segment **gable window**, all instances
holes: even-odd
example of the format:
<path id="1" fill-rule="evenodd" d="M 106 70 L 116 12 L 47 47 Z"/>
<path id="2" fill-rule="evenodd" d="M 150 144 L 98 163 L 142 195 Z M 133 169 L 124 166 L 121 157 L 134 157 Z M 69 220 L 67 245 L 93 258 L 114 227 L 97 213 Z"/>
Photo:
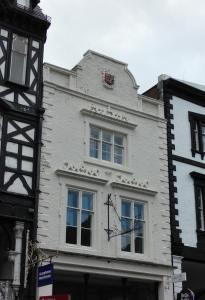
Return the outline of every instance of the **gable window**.
<path id="1" fill-rule="evenodd" d="M 205 152 L 205 115 L 202 115 L 194 113 L 189 112 L 189 117 L 191 129 L 191 136 L 192 154 L 194 157 L 196 153 L 202 154 L 201 155 L 201 157 L 204 158 Z"/>
<path id="2" fill-rule="evenodd" d="M 93 209 L 94 193 L 90 192 L 78 190 L 68 190 L 67 207 L 67 211 L 66 234 L 66 243 L 79 245 L 86 246 L 92 246 L 93 217 L 94 212 Z"/>
<path id="3" fill-rule="evenodd" d="M 90 129 L 90 157 L 105 161 L 109 161 L 120 165 L 124 164 L 124 159 L 125 153 L 124 152 L 125 137 L 123 134 L 111 131 L 105 130 L 95 126 L 91 126 Z"/>
<path id="4" fill-rule="evenodd" d="M 17 5 L 27 7 L 25 8 L 30 8 L 30 0 L 17 0 Z"/>
<path id="5" fill-rule="evenodd" d="M 27 64 L 28 44 L 28 39 L 22 36 L 15 34 L 13 34 L 12 45 L 11 55 L 10 68 L 9 81 L 10 81 L 17 84 L 24 85 L 26 84 L 26 72 Z"/>
<path id="6" fill-rule="evenodd" d="M 121 237 L 121 251 L 136 253 L 144 253 L 144 241 L 145 229 L 144 208 L 144 204 L 136 202 L 137 201 L 131 201 L 124 199 L 122 199 L 121 206 L 121 230 L 122 234 Z"/>

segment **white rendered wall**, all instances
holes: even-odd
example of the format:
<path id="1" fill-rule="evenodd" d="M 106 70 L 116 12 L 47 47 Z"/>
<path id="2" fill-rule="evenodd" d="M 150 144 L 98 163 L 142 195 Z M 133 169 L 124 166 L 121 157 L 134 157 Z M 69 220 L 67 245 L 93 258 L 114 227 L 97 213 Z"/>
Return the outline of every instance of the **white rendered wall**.
<path id="1" fill-rule="evenodd" d="M 203 163 L 203 161 L 200 154 L 196 154 L 195 157 L 192 157 L 191 148 L 191 135 L 189 118 L 188 111 L 192 112 L 205 115 L 205 108 L 203 107 L 177 97 L 173 96 L 172 100 L 169 102 L 174 105 L 173 106 L 173 110 L 170 112 L 174 114 L 174 119 L 170 123 L 174 124 L 174 128 L 171 132 L 175 134 L 174 142 L 175 146 L 175 150 L 173 150 L 173 154 L 198 161 Z"/>
<path id="2" fill-rule="evenodd" d="M 171 272 L 170 230 L 166 132 L 166 123 L 163 116 L 163 105 L 161 101 L 139 96 L 133 78 L 122 63 L 118 63 L 111 59 L 91 53 L 80 62 L 81 67 L 73 71 L 69 71 L 49 65 L 45 66 L 44 106 L 46 110 L 44 117 L 42 143 L 41 172 L 39 208 L 38 240 L 42 248 L 58 252 L 58 257 L 54 259 L 56 269 L 61 270 L 84 272 L 122 276 L 122 270 L 125 277 L 155 280 L 161 282 L 160 299 L 171 299 Z M 112 239 L 109 243 L 104 229 L 107 228 L 107 206 L 103 204 L 107 201 L 108 192 L 112 194 L 112 198 L 119 213 L 122 198 L 138 201 L 142 201 L 145 205 L 146 226 L 145 233 L 145 252 L 142 254 L 122 252 L 120 245 L 120 236 Z M 83 189 L 95 192 L 94 234 L 92 247 L 85 247 L 65 244 L 67 191 L 69 187 Z M 121 166 L 108 162 L 104 162 L 89 157 L 89 128 L 90 124 L 106 129 L 123 133 L 126 137 L 127 142 L 126 151 L 126 164 Z M 108 69 L 114 73 L 116 82 L 113 89 L 107 89 L 102 82 L 102 69 Z M 115 214 L 111 208 L 111 225 L 120 225 Z M 126 117 L 127 122 L 115 122 L 115 115 Z M 85 179 L 98 170 L 96 180 Z M 106 119 L 107 110 L 111 110 L 113 114 L 110 120 Z M 112 182 L 124 183 L 125 187 L 113 186 Z M 141 187 L 132 183 L 134 178 L 140 182 Z M 95 117 L 90 113 L 94 107 Z M 133 123 L 137 126 L 128 126 Z M 73 171 L 76 176 L 70 175 Z M 72 252 L 72 256 L 66 255 Z"/>

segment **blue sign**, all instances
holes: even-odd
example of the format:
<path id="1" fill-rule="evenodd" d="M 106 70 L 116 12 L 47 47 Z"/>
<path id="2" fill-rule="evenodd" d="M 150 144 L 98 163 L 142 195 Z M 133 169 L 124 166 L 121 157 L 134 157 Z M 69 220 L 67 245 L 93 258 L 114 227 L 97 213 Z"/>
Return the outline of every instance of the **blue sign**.
<path id="1" fill-rule="evenodd" d="M 49 264 L 47 265 L 46 265 L 38 267 L 38 287 L 40 287 L 53 284 L 53 264 Z"/>

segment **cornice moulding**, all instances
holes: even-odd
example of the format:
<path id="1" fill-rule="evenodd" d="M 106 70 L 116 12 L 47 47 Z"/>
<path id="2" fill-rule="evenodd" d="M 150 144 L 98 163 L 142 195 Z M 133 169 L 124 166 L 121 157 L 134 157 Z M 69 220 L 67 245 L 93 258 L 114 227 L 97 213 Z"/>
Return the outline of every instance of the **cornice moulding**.
<path id="1" fill-rule="evenodd" d="M 104 120 L 108 122 L 114 123 L 121 126 L 126 127 L 130 129 L 135 129 L 137 126 L 137 124 L 132 123 L 128 121 L 126 121 L 122 119 L 118 119 L 114 117 L 106 115 L 107 114 L 99 113 L 99 112 L 87 109 L 83 109 L 79 112 L 81 112 L 81 114 L 93 117 L 99 119 Z"/>
<path id="2" fill-rule="evenodd" d="M 96 175 L 96 177 L 94 176 L 81 173 L 73 171 L 60 169 L 58 169 L 54 172 L 59 176 L 60 176 L 72 178 L 81 180 L 85 181 L 92 182 L 102 185 L 106 185 L 108 181 L 107 179 L 98 177 Z"/>
<path id="3" fill-rule="evenodd" d="M 155 196 L 157 193 L 158 192 L 147 188 L 143 188 L 133 185 L 125 183 L 121 183 L 116 181 L 112 181 L 114 182 L 111 182 L 111 186 L 115 188 L 131 191 L 137 192 L 139 193 L 146 194 L 151 196 Z"/>

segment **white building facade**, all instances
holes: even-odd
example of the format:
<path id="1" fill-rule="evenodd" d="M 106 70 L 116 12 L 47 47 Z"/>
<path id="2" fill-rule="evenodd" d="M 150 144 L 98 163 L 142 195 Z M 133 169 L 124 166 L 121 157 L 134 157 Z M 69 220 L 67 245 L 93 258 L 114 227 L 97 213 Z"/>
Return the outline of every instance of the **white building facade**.
<path id="1" fill-rule="evenodd" d="M 70 294 L 73 299 L 137 299 L 162 300 L 173 299 L 170 231 L 166 123 L 164 117 L 164 109 L 162 101 L 139 95 L 137 91 L 138 87 L 126 64 L 92 51 L 87 51 L 78 65 L 70 71 L 48 64 L 44 65 L 44 96 L 43 105 L 45 109 L 42 138 L 42 149 L 38 228 L 38 239 L 41 249 L 48 255 L 53 256 L 54 270 L 54 294 Z"/>

